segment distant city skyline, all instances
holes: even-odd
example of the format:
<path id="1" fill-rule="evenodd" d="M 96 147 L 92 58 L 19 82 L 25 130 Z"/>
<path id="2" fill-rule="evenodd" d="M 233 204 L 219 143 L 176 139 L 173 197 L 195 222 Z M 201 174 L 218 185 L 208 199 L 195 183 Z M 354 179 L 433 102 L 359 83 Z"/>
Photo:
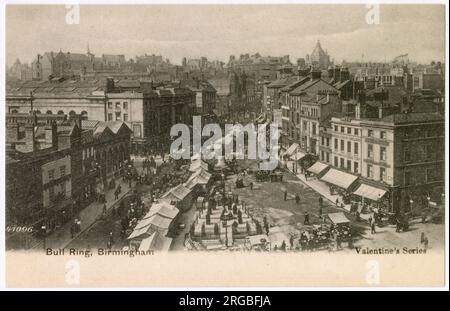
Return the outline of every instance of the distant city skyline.
<path id="1" fill-rule="evenodd" d="M 381 62 L 388 61 L 399 55 L 408 53 L 411 61 L 422 63 L 445 60 L 445 7 L 441 5 L 380 5 L 380 24 L 367 24 L 366 15 L 369 10 L 365 5 L 228 5 L 183 5 L 127 5 L 85 5 L 80 7 L 80 23 L 73 25 L 65 23 L 67 10 L 64 5 L 53 6 L 7 5 L 6 10 L 6 64 L 10 67 L 18 57 L 23 63 L 31 63 L 38 54 L 51 51 L 58 52 L 86 53 L 88 44 L 93 54 L 124 54 L 128 59 L 145 54 L 157 54 L 169 59 L 172 64 L 181 64 L 182 57 L 195 58 L 205 56 L 210 60 L 228 61 L 230 55 L 252 54 L 259 53 L 264 56 L 276 56 L 289 55 L 292 63 L 312 52 L 317 40 L 321 41 L 322 46 L 336 63 L 347 61 Z"/>

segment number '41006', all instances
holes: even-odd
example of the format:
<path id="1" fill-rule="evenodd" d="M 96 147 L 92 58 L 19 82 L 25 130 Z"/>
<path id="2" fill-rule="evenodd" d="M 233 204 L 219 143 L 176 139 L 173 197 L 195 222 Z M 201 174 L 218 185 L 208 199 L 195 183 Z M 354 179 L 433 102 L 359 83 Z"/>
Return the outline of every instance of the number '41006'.
<path id="1" fill-rule="evenodd" d="M 31 233 L 33 230 L 33 228 L 32 227 L 20 226 L 7 226 L 6 231 L 9 232 L 27 233 Z"/>

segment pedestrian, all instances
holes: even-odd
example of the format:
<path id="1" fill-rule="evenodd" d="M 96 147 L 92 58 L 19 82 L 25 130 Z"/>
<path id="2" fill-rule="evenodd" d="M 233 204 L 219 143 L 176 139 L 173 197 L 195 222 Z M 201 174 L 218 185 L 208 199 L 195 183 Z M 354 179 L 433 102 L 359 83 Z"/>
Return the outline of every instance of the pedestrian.
<path id="1" fill-rule="evenodd" d="M 342 241 L 339 233 L 337 233 L 336 236 L 336 241 L 338 251 L 340 249 L 342 249 Z"/>
<path id="2" fill-rule="evenodd" d="M 368 219 L 369 224 L 370 228 L 372 226 L 372 222 L 373 220 L 371 215 Z"/>
<path id="3" fill-rule="evenodd" d="M 284 201 L 287 201 L 287 194 L 288 196 L 287 190 L 284 190 Z"/>
<path id="4" fill-rule="evenodd" d="M 281 248 L 282 251 L 285 251 L 286 249 L 286 243 L 284 239 L 283 241 L 280 248 Z"/>
<path id="5" fill-rule="evenodd" d="M 299 194 L 296 194 L 295 196 L 295 200 L 297 205 L 300 204 L 300 198 Z"/>
<path id="6" fill-rule="evenodd" d="M 291 234 L 290 238 L 289 243 L 290 241 L 290 249 L 293 249 L 294 245 L 294 238 Z"/>
<path id="7" fill-rule="evenodd" d="M 374 221 L 372 221 L 371 226 L 371 234 L 375 234 L 376 232 L 375 227 L 376 225 Z"/>
<path id="8" fill-rule="evenodd" d="M 250 189 L 253 190 L 253 182 L 250 182 Z"/>
<path id="9" fill-rule="evenodd" d="M 400 232 L 401 226 L 401 224 L 398 218 L 396 220 L 396 232 Z"/>
<path id="10" fill-rule="evenodd" d="M 304 215 L 304 225 L 308 225 L 310 224 L 309 217 L 309 213 L 306 211 Z"/>
<path id="11" fill-rule="evenodd" d="M 421 235 L 420 243 L 423 244 L 425 239 L 425 237 L 426 237 L 424 232 L 422 232 Z"/>
<path id="12" fill-rule="evenodd" d="M 425 237 L 424 239 L 423 246 L 424 244 L 424 249 L 427 250 L 428 248 L 428 244 L 429 242 L 427 237 Z"/>
<path id="13" fill-rule="evenodd" d="M 112 246 L 114 243 L 114 239 L 112 230 L 109 235 L 109 241 L 111 244 Z"/>
<path id="14" fill-rule="evenodd" d="M 72 238 L 74 238 L 75 232 L 75 226 L 74 225 L 76 224 L 72 224 L 70 228 L 71 239 Z"/>

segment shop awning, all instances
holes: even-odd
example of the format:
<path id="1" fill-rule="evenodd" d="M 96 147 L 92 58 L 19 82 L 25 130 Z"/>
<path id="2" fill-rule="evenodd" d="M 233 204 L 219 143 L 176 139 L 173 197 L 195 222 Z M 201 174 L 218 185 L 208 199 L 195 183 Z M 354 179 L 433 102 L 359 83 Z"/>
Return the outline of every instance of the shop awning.
<path id="1" fill-rule="evenodd" d="M 346 190 L 357 180 L 358 176 L 357 176 L 347 173 L 331 168 L 321 179 L 320 177 L 321 180 L 339 187 L 344 189 Z"/>
<path id="2" fill-rule="evenodd" d="M 283 156 L 289 156 L 293 155 L 299 146 L 297 143 L 293 143 L 284 153 Z"/>
<path id="3" fill-rule="evenodd" d="M 323 171 L 329 167 L 329 165 L 321 162 L 317 162 L 307 169 L 307 171 L 312 173 L 316 175 L 318 175 L 323 172 Z"/>
<path id="4" fill-rule="evenodd" d="M 372 186 L 365 184 L 361 184 L 357 189 L 357 190 L 353 192 L 354 194 L 374 201 L 378 201 L 380 199 L 385 195 L 386 191 L 382 189 Z"/>
<path id="5" fill-rule="evenodd" d="M 289 160 L 298 161 L 305 157 L 305 154 L 302 152 L 299 151 L 297 152 L 289 158 L 291 159 Z"/>
<path id="6" fill-rule="evenodd" d="M 345 215 L 343 212 L 339 212 L 335 213 L 331 213 L 327 215 L 331 222 L 335 224 L 338 224 L 349 223 L 350 221 Z"/>
<path id="7" fill-rule="evenodd" d="M 194 172 L 200 169 L 208 170 L 208 164 L 202 160 L 194 160 L 196 161 L 192 161 L 192 162 L 189 169 L 190 172 Z"/>

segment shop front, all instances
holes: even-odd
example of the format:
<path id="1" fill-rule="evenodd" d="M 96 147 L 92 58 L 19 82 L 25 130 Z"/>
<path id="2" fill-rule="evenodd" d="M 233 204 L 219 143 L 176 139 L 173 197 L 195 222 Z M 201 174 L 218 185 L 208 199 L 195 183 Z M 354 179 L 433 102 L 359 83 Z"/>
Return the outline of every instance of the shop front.
<path id="1" fill-rule="evenodd" d="M 350 197 L 351 191 L 355 183 L 358 179 L 358 176 L 354 175 L 338 170 L 334 168 L 330 168 L 320 179 L 325 182 L 329 185 L 330 189 L 330 194 L 338 194 L 342 196 L 345 204 L 350 204 Z"/>
<path id="2" fill-rule="evenodd" d="M 355 198 L 359 213 L 365 213 L 370 212 L 374 210 L 386 213 L 392 212 L 390 209 L 389 199 L 387 193 L 389 192 L 385 189 L 364 183 L 361 183 L 356 189 L 353 193 Z"/>

